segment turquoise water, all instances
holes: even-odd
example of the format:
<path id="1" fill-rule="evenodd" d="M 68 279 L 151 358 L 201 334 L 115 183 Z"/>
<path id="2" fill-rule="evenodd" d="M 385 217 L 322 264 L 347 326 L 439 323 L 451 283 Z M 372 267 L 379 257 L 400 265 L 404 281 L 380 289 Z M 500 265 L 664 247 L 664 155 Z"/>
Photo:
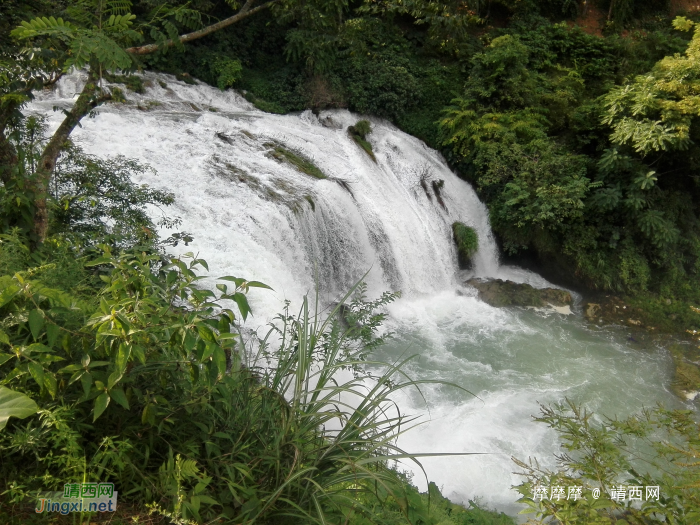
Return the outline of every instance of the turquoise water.
<path id="1" fill-rule="evenodd" d="M 395 332 L 394 340 L 377 353 L 377 358 L 393 362 L 403 356 L 418 354 L 406 369 L 414 378 L 432 378 L 457 384 L 475 395 L 453 387 L 434 385 L 422 389 L 422 395 L 415 391 L 406 392 L 396 400 L 407 414 L 426 413 L 423 424 L 401 438 L 400 445 L 410 452 L 483 452 L 489 454 L 469 457 L 425 458 L 422 462 L 430 479 L 442 487 L 444 494 L 456 501 L 467 501 L 477 496 L 489 505 L 514 515 L 520 509 L 515 503 L 518 496 L 510 487 L 520 482 L 511 455 L 523 460 L 536 456 L 543 465 L 554 466 L 553 454 L 559 452 L 558 436 L 542 424 L 533 422 L 531 416 L 539 413 L 538 403 L 561 402 L 568 398 L 600 414 L 624 416 L 661 402 L 668 407 L 685 407 L 670 391 L 673 368 L 669 352 L 653 345 L 644 346 L 631 340 L 625 328 L 590 328 L 580 314 L 567 315 L 518 308 L 508 309 L 493 308 L 474 298 L 461 296 L 453 292 L 443 292 L 435 295 L 401 300 L 391 306 L 387 328 Z M 415 483 L 425 489 L 425 480 L 414 465 Z"/>

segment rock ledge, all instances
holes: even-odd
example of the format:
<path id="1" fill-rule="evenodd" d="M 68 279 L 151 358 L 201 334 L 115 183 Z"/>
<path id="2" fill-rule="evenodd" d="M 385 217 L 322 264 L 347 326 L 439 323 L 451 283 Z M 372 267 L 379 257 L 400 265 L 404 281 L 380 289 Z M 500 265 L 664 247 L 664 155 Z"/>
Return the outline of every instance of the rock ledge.
<path id="1" fill-rule="evenodd" d="M 528 284 L 523 284 L 499 279 L 487 280 L 472 278 L 465 283 L 477 289 L 479 299 L 492 306 L 499 307 L 511 306 L 534 307 L 543 307 L 550 306 L 561 307 L 571 305 L 573 300 L 569 292 L 561 289 L 551 288 L 537 289 Z"/>

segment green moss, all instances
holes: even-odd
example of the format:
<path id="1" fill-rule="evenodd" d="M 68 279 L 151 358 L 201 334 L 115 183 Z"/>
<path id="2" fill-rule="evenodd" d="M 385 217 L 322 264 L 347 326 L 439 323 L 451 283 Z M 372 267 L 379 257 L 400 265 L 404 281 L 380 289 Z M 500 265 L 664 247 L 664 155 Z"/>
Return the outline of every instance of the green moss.
<path id="1" fill-rule="evenodd" d="M 177 80 L 181 81 L 189 85 L 197 85 L 197 83 L 192 76 L 187 73 L 177 73 L 175 76 Z"/>
<path id="2" fill-rule="evenodd" d="M 372 131 L 370 122 L 366 120 L 360 120 L 355 125 L 348 128 L 348 132 L 351 138 L 376 162 L 376 158 L 373 152 L 371 144 L 365 140 L 366 136 Z"/>
<path id="3" fill-rule="evenodd" d="M 327 177 L 312 161 L 298 154 L 293 152 L 279 144 L 273 143 L 266 143 L 265 145 L 272 148 L 271 156 L 279 161 L 286 162 L 292 165 L 301 172 L 318 179 L 326 179 Z"/>
<path id="4" fill-rule="evenodd" d="M 287 112 L 282 106 L 277 103 L 267 101 L 263 99 L 256 97 L 252 92 L 245 92 L 244 97 L 250 102 L 258 109 L 265 112 L 276 114 L 286 114 Z"/>
<path id="5" fill-rule="evenodd" d="M 315 203 L 313 199 L 310 195 L 307 195 L 304 197 L 310 205 L 312 209 L 312 211 L 315 211 Z"/>
<path id="6" fill-rule="evenodd" d="M 141 94 L 145 93 L 145 88 L 142 76 L 132 75 L 112 75 L 107 73 L 103 75 L 105 80 L 111 83 L 116 83 L 123 84 L 131 91 Z"/>
<path id="7" fill-rule="evenodd" d="M 478 249 L 478 237 L 476 231 L 472 228 L 460 222 L 455 222 L 452 226 L 454 240 L 457 246 L 458 255 L 460 267 L 465 268 L 471 266 L 471 259 Z"/>

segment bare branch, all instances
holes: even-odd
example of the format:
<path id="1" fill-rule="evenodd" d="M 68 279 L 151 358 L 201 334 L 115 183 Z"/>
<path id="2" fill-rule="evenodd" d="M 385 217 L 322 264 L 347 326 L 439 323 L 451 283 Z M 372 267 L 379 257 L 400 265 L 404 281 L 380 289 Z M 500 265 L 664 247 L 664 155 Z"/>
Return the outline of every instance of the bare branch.
<path id="1" fill-rule="evenodd" d="M 254 8 L 252 6 L 256 0 L 248 0 L 238 13 L 230 17 L 196 31 L 182 35 L 177 39 L 173 40 L 169 40 L 161 44 L 150 44 L 142 46 L 132 47 L 125 50 L 128 53 L 136 55 L 145 55 L 150 54 L 162 48 L 171 47 L 176 44 L 189 42 L 203 37 L 229 26 L 262 10 L 263 10 L 280 1 L 281 0 L 270 0 Z"/>

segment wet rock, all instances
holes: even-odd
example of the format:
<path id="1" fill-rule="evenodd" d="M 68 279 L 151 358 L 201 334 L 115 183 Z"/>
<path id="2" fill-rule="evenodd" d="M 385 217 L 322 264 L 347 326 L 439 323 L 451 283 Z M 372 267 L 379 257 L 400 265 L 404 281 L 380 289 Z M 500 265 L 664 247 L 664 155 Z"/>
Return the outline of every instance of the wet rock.
<path id="1" fill-rule="evenodd" d="M 319 118 L 319 121 L 323 127 L 334 129 L 342 129 L 343 127 L 342 123 L 336 121 L 332 116 L 328 115 L 327 116 Z"/>
<path id="2" fill-rule="evenodd" d="M 491 280 L 471 279 L 465 282 L 478 290 L 479 299 L 492 306 L 501 307 L 507 306 L 542 307 L 550 305 L 558 307 L 569 306 L 572 302 L 572 298 L 569 292 L 559 289 L 551 288 L 537 289 L 528 284 L 524 284 L 498 279 Z"/>
<path id="3" fill-rule="evenodd" d="M 596 303 L 588 303 L 585 309 L 585 316 L 590 320 L 595 320 L 599 315 L 601 311 L 600 305 Z M 600 318 L 599 321 L 602 322 L 602 318 Z"/>
<path id="4" fill-rule="evenodd" d="M 598 296 L 594 302 L 585 302 L 583 308 L 585 318 L 590 322 L 599 325 L 625 325 L 629 327 L 636 328 L 645 329 L 643 313 L 640 308 L 627 304 L 622 298 L 615 296 Z"/>

